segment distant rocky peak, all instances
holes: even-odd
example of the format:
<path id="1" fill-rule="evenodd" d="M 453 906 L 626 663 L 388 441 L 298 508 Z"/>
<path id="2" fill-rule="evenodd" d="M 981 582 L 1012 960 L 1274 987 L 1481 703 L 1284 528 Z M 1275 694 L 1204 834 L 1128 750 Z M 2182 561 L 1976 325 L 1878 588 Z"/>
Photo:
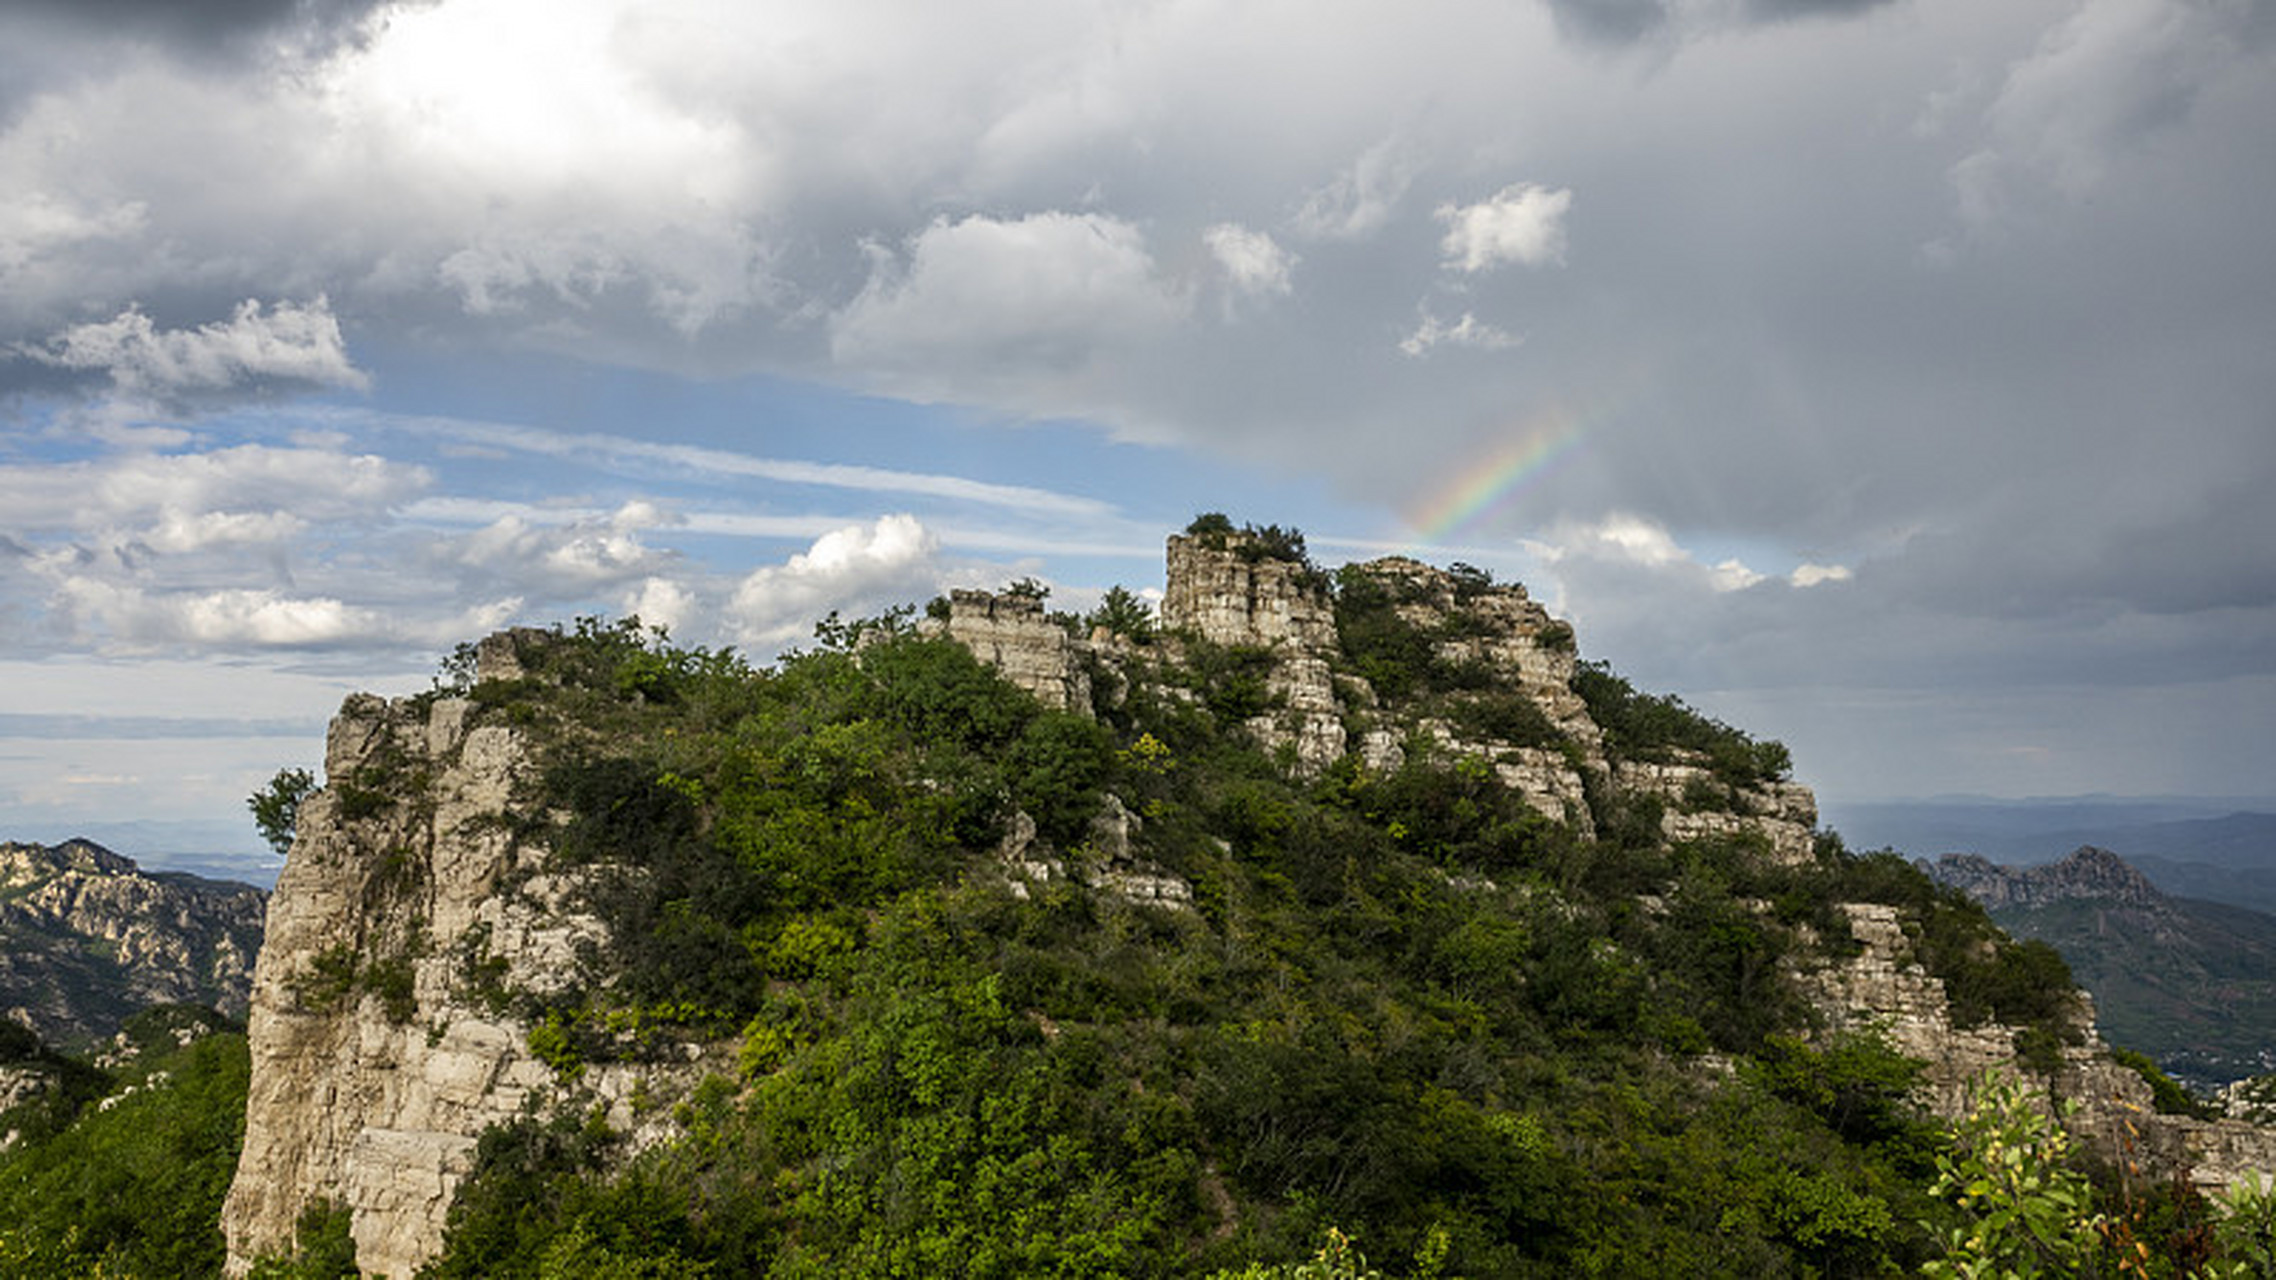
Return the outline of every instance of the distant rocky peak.
<path id="1" fill-rule="evenodd" d="M 15 885 L 43 882 L 54 876 L 70 872 L 102 876 L 134 875 L 139 869 L 133 861 L 85 839 L 74 838 L 53 846 L 13 842 L 0 843 L 0 884 Z"/>
<path id="2" fill-rule="evenodd" d="M 2028 867 L 2001 866 L 1974 854 L 1946 854 L 1926 868 L 1935 879 L 1961 889 L 1991 909 L 2040 906 L 2062 901 L 2088 900 L 2132 907 L 2149 907 L 2167 902 L 2165 897 L 2148 878 L 2114 852 L 2094 846 L 2082 846 L 2058 862 Z"/>

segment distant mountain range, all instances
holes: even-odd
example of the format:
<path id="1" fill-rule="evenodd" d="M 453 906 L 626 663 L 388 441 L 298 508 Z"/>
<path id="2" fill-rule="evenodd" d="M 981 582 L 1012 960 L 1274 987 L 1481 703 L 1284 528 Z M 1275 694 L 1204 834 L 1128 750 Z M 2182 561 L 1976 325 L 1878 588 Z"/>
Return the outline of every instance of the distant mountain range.
<path id="1" fill-rule="evenodd" d="M 2016 936 L 2044 940 L 2062 953 L 2079 983 L 2095 997 L 2102 1030 L 2111 1041 L 2150 1055 L 2178 1077 L 2201 1087 L 2276 1070 L 2276 915 L 2239 906 L 2169 894 L 2136 866 L 2107 849 L 2085 846 L 2058 862 L 2027 867 L 2001 866 L 1975 855 L 1949 854 L 1926 866 L 1937 879 L 1961 888 L 1986 906 L 1996 921 Z"/>
<path id="2" fill-rule="evenodd" d="M 194 1003 L 242 1017 L 248 1003 L 252 970 L 264 930 L 267 893 L 253 886 L 174 872 L 147 874 L 133 861 L 83 839 L 54 845 L 0 842 L 0 1015 L 29 1027 L 50 1044 L 80 1046 L 113 1033 L 130 1014 L 156 1003 Z"/>

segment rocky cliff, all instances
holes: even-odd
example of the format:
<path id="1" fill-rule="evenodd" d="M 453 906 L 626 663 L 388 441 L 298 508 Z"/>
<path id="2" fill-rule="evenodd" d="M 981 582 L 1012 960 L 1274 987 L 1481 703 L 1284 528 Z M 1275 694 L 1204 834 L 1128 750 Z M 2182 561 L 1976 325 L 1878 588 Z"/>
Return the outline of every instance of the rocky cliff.
<path id="1" fill-rule="evenodd" d="M 0 1014 L 30 1027 L 51 1044 L 82 1043 L 112 1034 L 130 1014 L 149 1005 L 176 1002 L 209 1005 L 238 1016 L 247 1008 L 255 956 L 259 952 L 266 894 L 248 885 L 142 872 L 133 861 L 82 839 L 54 846 L 0 842 Z"/>
<path id="2" fill-rule="evenodd" d="M 2048 1041 L 2029 1051 L 2030 1031 L 1990 1019 L 1962 1026 L 1943 980 L 1928 974 L 1919 961 L 1918 946 L 1900 909 L 1879 903 L 1854 903 L 1841 906 L 1860 951 L 1852 959 L 1824 967 L 1805 979 L 1831 1031 L 1882 1032 L 1899 1052 L 1923 1063 L 1922 1100 L 1933 1114 L 1949 1118 L 1966 1114 L 1969 1084 L 1988 1072 L 2022 1076 L 2051 1097 L 2077 1106 L 2069 1126 L 2092 1150 L 2113 1163 L 2128 1162 L 2155 1178 L 2181 1176 L 2206 1189 L 2228 1186 L 2250 1174 L 2266 1179 L 2276 1168 L 2276 1128 L 2239 1118 L 2208 1119 L 2156 1111 L 2152 1087 L 2141 1075 L 2114 1060 L 2095 1023 L 2093 1003 L 2084 991 L 2074 993 L 2069 1042 Z"/>
<path id="3" fill-rule="evenodd" d="M 289 1248 L 303 1207 L 324 1200 L 349 1210 L 360 1264 L 367 1273 L 409 1276 L 437 1250 L 453 1191 L 470 1166 L 479 1134 L 492 1125 L 573 1106 L 593 1107 L 636 1141 L 662 1124 L 661 1108 L 701 1074 L 684 1060 L 557 1073 L 530 1049 L 531 1025 L 500 994 L 554 990 L 576 972 L 582 947 L 606 940 L 602 923 L 580 909 L 575 878 L 549 872 L 539 849 L 517 836 L 518 786 L 531 765 L 520 733 L 463 698 L 382 699 L 350 697 L 328 730 L 324 786 L 301 805 L 296 836 L 269 907 L 266 938 L 253 979 L 249 1024 L 252 1072 L 242 1161 L 222 1215 L 233 1275 L 260 1253 Z M 481 679 L 507 683 L 521 676 L 519 655 L 534 633 L 500 633 L 479 646 Z"/>
<path id="4" fill-rule="evenodd" d="M 1253 537 L 1233 534 L 1171 536 L 1158 641 L 1142 647 L 1102 634 L 1081 638 L 1049 620 L 1033 597 L 962 590 L 951 593 L 942 629 L 1050 707 L 1088 711 L 1095 681 L 1101 693 L 1147 682 L 1180 687 L 1163 673 L 1208 666 L 1196 649 L 1252 660 L 1262 696 L 1245 729 L 1266 751 L 1285 751 L 1298 773 L 1314 777 L 1348 754 L 1375 771 L 1396 770 L 1414 746 L 1484 762 L 1546 817 L 1593 836 L 1598 809 L 1644 809 L 1668 839 L 1737 838 L 1759 841 L 1779 861 L 1807 860 L 1817 819 L 1813 794 L 1778 771 L 1736 771 L 1682 741 L 1609 739 L 1587 700 L 1571 628 L 1529 598 L 1524 588 L 1395 556 L 1345 568 L 1343 591 L 1332 596 L 1327 575 L 1302 560 L 1271 556 Z"/>

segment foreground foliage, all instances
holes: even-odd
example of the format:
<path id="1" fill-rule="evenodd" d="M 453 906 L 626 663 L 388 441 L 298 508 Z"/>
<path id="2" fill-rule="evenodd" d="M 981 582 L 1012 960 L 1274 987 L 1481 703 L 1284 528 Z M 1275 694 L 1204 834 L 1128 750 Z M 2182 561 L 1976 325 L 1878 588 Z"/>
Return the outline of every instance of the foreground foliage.
<path id="1" fill-rule="evenodd" d="M 245 1037 L 233 1030 L 205 1036 L 184 1048 L 148 1053 L 108 1081 L 111 1093 L 52 1134 L 0 1155 L 0 1276 L 178 1277 L 219 1274 L 224 1250 L 218 1217 L 242 1141 L 248 1063 Z"/>

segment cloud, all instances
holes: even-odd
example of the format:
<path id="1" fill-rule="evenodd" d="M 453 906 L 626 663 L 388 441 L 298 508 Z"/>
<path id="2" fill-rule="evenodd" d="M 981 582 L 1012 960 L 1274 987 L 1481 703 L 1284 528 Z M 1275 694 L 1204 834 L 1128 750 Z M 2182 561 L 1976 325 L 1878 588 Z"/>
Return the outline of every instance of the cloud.
<path id="1" fill-rule="evenodd" d="M 1747 0 L 1745 11 L 1750 17 L 1764 21 L 1779 21 L 1814 18 L 1841 18 L 1854 16 L 1885 5 L 1897 3 L 1899 0 Z"/>
<path id="2" fill-rule="evenodd" d="M 637 619 L 645 625 L 677 633 L 687 631 L 698 618 L 703 602 L 684 584 L 666 577 L 650 577 L 625 597 L 623 607 L 625 616 Z"/>
<path id="3" fill-rule="evenodd" d="M 274 650 L 400 651 L 406 646 L 441 646 L 492 630 L 522 609 L 520 597 L 502 597 L 465 605 L 459 592 L 429 584 L 424 596 L 406 590 L 391 600 L 365 574 L 343 575 L 349 594 L 308 593 L 285 587 L 202 587 L 183 583 L 199 575 L 163 574 L 142 563 L 56 556 L 42 567 L 52 586 L 42 627 L 46 637 L 72 651 L 110 654 L 221 653 Z"/>
<path id="4" fill-rule="evenodd" d="M 632 501 L 605 519 L 575 519 L 560 525 L 531 524 L 515 513 L 506 515 L 449 546 L 447 556 L 454 567 L 471 572 L 478 583 L 499 583 L 520 597 L 544 600 L 578 600 L 604 589 L 651 577 L 674 556 L 643 544 L 641 530 L 676 522 L 649 504 Z"/>
<path id="5" fill-rule="evenodd" d="M 274 520 L 347 520 L 375 517 L 430 486 L 433 476 L 423 468 L 367 454 L 246 444 L 197 453 L 128 455 L 54 464 L 24 463 L 0 465 L 0 506 L 16 531 L 64 531 L 108 527 L 152 528 L 154 537 L 192 540 L 195 529 L 244 531 Z"/>
<path id="6" fill-rule="evenodd" d="M 11 0 L 12 16 L 19 20 L 33 20 L 115 42 L 123 34 L 139 35 L 191 53 L 214 53 L 260 41 L 272 49 L 279 41 L 302 41 L 345 34 L 388 0 L 203 0 L 191 6 L 172 0 Z"/>
<path id="7" fill-rule="evenodd" d="M 755 648 L 775 648 L 807 634 L 814 622 L 831 610 L 852 611 L 890 601 L 899 602 L 929 591 L 937 582 L 938 540 L 911 515 L 888 515 L 867 526 L 848 526 L 822 536 L 806 551 L 781 565 L 762 567 L 745 578 L 735 592 L 727 612 L 742 642 Z"/>
<path id="8" fill-rule="evenodd" d="M 1789 574 L 1789 583 L 1798 588 L 1808 588 L 1830 582 L 1847 582 L 1855 576 L 1849 568 L 1839 565 L 1822 565 L 1804 561 Z"/>
<path id="9" fill-rule="evenodd" d="M 1398 344 L 1400 351 L 1411 357 L 1421 357 L 1435 346 L 1446 344 L 1489 350 L 1505 349 L 1521 345 L 1524 339 L 1478 319 L 1466 310 L 1456 322 L 1448 324 L 1426 311 L 1417 329 Z"/>
<path id="10" fill-rule="evenodd" d="M 1566 249 L 1565 218 L 1573 201 L 1570 189 L 1551 189 L 1523 182 L 1506 187 L 1488 200 L 1471 205 L 1441 204 L 1434 215 L 1449 227 L 1440 243 L 1446 268 L 1475 273 L 1510 264 L 1527 266 L 1562 265 Z"/>
<path id="11" fill-rule="evenodd" d="M 17 354 L 56 368 L 105 374 L 119 392 L 165 400 L 280 382 L 315 387 L 368 388 L 370 378 L 352 363 L 327 299 L 320 295 L 310 304 L 276 303 L 266 309 L 256 300 L 242 301 L 230 318 L 191 329 L 160 330 L 147 315 L 132 307 L 111 320 L 73 326 L 39 343 L 18 346 Z"/>
<path id="12" fill-rule="evenodd" d="M 1560 31 L 1575 39 L 1595 44 L 1627 45 L 1654 39 L 1693 38 L 1759 23 L 1774 23 L 1816 18 L 1836 19 L 1854 17 L 1897 0 L 1739 0 L 1735 3 L 1697 3 L 1692 0 L 1548 0 Z"/>
<path id="13" fill-rule="evenodd" d="M 272 590 L 231 589 L 208 592 L 151 592 L 139 587 L 87 578 L 69 578 L 60 585 L 61 609 L 84 634 L 100 634 L 130 646 L 143 647 L 172 643 L 208 646 L 304 647 L 333 645 L 391 634 L 385 618 L 375 611 L 351 606 L 338 599 L 321 597 L 294 598 Z"/>
<path id="14" fill-rule="evenodd" d="M 1269 234 L 1252 230 L 1233 223 L 1217 223 L 1203 232 L 1204 242 L 1236 295 L 1248 297 L 1288 294 L 1291 290 L 1291 272 L 1297 258 L 1275 242 Z"/>
<path id="15" fill-rule="evenodd" d="M 1765 576 L 1733 556 L 1708 565 L 1683 546 L 1659 523 L 1630 513 L 1614 512 L 1594 522 L 1575 522 L 1559 526 L 1541 552 L 1552 565 L 1591 562 L 1648 570 L 1679 585 L 1687 582 L 1719 594 L 1746 590 L 1766 581 Z"/>
<path id="16" fill-rule="evenodd" d="M 1323 240 L 1353 240 L 1368 237 L 1388 224 L 1421 167 L 1409 143 L 1393 136 L 1371 146 L 1331 180 L 1309 193 L 1294 218 L 1295 229 L 1305 237 Z"/>
<path id="17" fill-rule="evenodd" d="M 1976 230 L 1997 230 L 2046 193 L 2067 200 L 2082 200 L 2112 180 L 2114 171 L 2153 137 L 2179 129 L 2204 96 L 2220 93 L 2224 82 L 2251 65 L 2269 19 L 2249 12 L 2261 6 L 2162 0 L 2091 0 L 2044 34 L 2030 54 L 2011 63 L 1985 112 L 1983 144 L 1952 166 L 1950 177 L 1962 217 Z"/>
<path id="18" fill-rule="evenodd" d="M 1184 318 L 1188 301 L 1162 278 L 1137 226 L 1109 215 L 1052 211 L 1006 221 L 980 216 L 935 221 L 906 245 L 906 259 L 880 250 L 868 287 L 832 320 L 831 353 L 838 363 L 915 394 L 971 394 L 1026 384 L 1047 385 L 1077 375 L 1118 347 L 1153 339 Z"/>
<path id="19" fill-rule="evenodd" d="M 147 204 L 139 201 L 116 201 L 97 208 L 79 207 L 44 191 L 33 190 L 0 204 L 0 281 L 7 281 L 23 275 L 37 259 L 90 242 L 128 239 L 144 231 L 147 222 Z"/>
<path id="20" fill-rule="evenodd" d="M 565 432 L 494 422 L 353 412 L 341 414 L 338 420 L 442 440 L 444 449 L 472 456 L 505 457 L 505 451 L 585 462 L 634 474 L 649 474 L 661 468 L 685 475 L 728 476 L 859 492 L 917 495 L 1052 516 L 1093 519 L 1110 513 L 1109 505 L 1092 498 L 1029 486 L 1000 484 L 957 475 L 768 457 L 733 450 L 591 432 Z"/>

